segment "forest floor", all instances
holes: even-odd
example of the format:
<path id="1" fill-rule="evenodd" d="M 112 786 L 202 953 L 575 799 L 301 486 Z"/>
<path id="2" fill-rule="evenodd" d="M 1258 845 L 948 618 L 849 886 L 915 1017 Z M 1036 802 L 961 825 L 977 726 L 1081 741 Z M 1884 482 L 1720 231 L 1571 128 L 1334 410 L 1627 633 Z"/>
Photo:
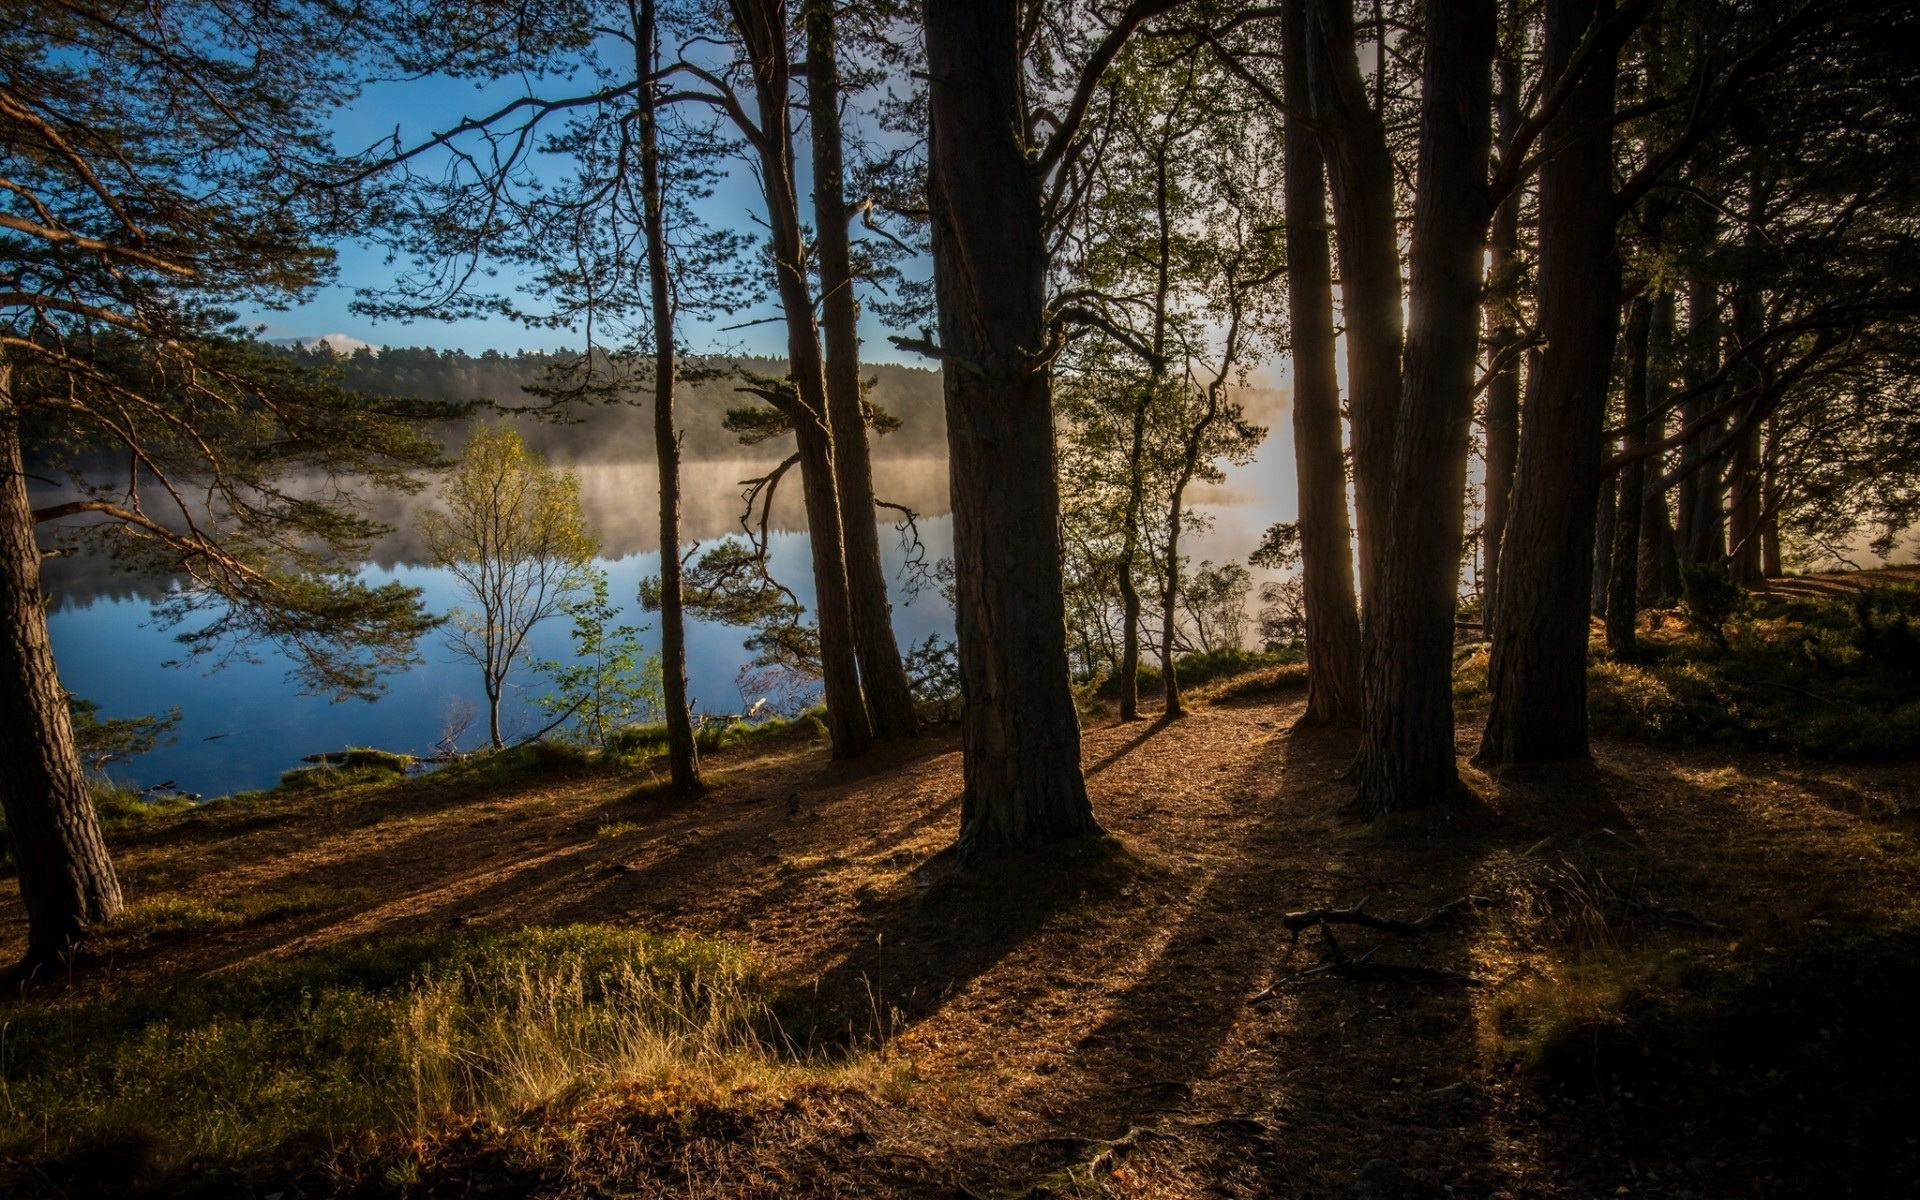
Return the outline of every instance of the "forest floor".
<path id="1" fill-rule="evenodd" d="M 197 936 L 111 943 L 15 1005 L 62 1005 L 145 991 L 371 936 L 588 923 L 728 940 L 852 1029 L 854 1042 L 911 1078 L 896 1092 L 825 1082 L 770 1096 L 613 1093 L 529 1114 L 523 1126 L 461 1125 L 390 1148 L 405 1169 L 324 1177 L 267 1161 L 242 1186 L 199 1162 L 157 1171 L 81 1148 L 0 1150 L 0 1190 L 12 1195 L 259 1194 L 662 1196 L 1508 1197 L 1893 1195 L 1920 1187 L 1911 999 L 1920 961 L 1920 765 L 1836 765 L 1747 750 L 1599 742 L 1591 765 L 1466 773 L 1473 799 L 1367 825 L 1342 815 L 1350 736 L 1295 728 L 1304 695 L 1287 681 L 1233 689 L 1174 722 L 1090 722 L 1083 747 L 1093 805 L 1112 837 L 956 876 L 945 852 L 958 825 L 959 748 L 947 733 L 833 764 L 810 742 L 713 754 L 713 790 L 693 800 L 647 788 L 650 773 L 576 770 L 536 780 L 412 782 L 158 824 L 115 841 L 128 895 L 198 901 L 325 888 L 349 902 Z M 1285 913 L 1367 903 L 1367 913 L 1409 920 L 1467 896 L 1471 901 L 1414 936 L 1339 924 L 1289 937 Z M 0 956 L 18 953 L 23 915 L 11 894 L 0 905 Z M 1463 712 L 1459 750 L 1469 756 L 1478 722 Z"/>

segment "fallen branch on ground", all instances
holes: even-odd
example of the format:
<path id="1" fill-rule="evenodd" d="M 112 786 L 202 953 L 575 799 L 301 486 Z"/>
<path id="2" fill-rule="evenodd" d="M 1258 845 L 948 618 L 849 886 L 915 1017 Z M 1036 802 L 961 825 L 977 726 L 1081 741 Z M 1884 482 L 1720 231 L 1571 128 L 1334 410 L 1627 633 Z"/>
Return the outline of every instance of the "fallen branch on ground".
<path id="1" fill-rule="evenodd" d="M 1412 921 L 1378 917 L 1363 911 L 1371 896 L 1346 909 L 1317 908 L 1283 915 L 1283 924 L 1290 932 L 1289 953 L 1305 929 L 1318 928 L 1330 957 L 1323 964 L 1287 975 L 1248 999 L 1250 1005 L 1271 999 L 1280 988 L 1299 980 L 1325 974 L 1400 978 L 1420 982 L 1451 984 L 1474 987 L 1485 984 L 1480 978 L 1450 969 L 1413 964 L 1374 962 L 1375 949 L 1355 957 L 1348 955 L 1333 934 L 1332 924 L 1349 924 L 1402 935 L 1417 935 L 1487 902 L 1483 898 L 1467 895 L 1438 907 L 1418 919 Z"/>
<path id="2" fill-rule="evenodd" d="M 1416 920 L 1408 921 L 1379 917 L 1367 913 L 1363 910 L 1372 897 L 1366 897 L 1348 909 L 1319 908 L 1285 914 L 1282 922 L 1294 941 L 1308 928 L 1336 923 L 1349 924 L 1405 935 L 1417 934 L 1454 917 L 1466 913 L 1486 901 L 1468 894 L 1437 908 Z"/>

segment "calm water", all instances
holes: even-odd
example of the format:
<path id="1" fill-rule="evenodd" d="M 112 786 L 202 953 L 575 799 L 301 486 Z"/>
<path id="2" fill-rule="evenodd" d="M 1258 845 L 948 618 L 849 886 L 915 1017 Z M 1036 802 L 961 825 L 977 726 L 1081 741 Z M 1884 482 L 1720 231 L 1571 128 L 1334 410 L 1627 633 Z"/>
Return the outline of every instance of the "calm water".
<path id="1" fill-rule="evenodd" d="M 470 704 L 477 714 L 461 744 L 470 749 L 485 742 L 484 698 L 476 666 L 450 655 L 436 634 L 420 642 L 421 664 L 389 678 L 387 693 L 372 703 L 303 695 L 287 678 L 288 660 L 270 648 L 249 647 L 251 657 L 205 658 L 175 666 L 183 648 L 150 615 L 157 582 L 119 574 L 104 559 L 50 560 L 45 580 L 54 600 L 48 621 L 63 684 L 71 693 L 99 703 L 105 716 L 128 716 L 181 708 L 174 743 L 108 770 L 118 780 L 140 788 L 172 780 L 181 790 L 213 795 L 271 785 L 304 756 L 356 745 L 429 755 L 456 709 Z M 641 640 L 657 651 L 656 619 L 637 606 L 637 583 L 659 571 L 655 477 L 650 464 L 579 466 L 588 519 L 603 547 L 611 601 L 624 607 L 617 623 L 646 626 Z M 428 609 L 441 613 L 467 602 L 447 572 L 423 564 L 412 517 L 431 495 L 388 499 L 380 516 L 397 530 L 377 547 L 362 576 L 374 584 L 396 580 L 422 589 Z M 738 713 L 759 697 L 742 697 L 735 679 L 748 656 L 740 628 L 695 621 L 688 629 L 690 694 L 699 713 Z M 921 511 L 920 534 L 929 563 L 951 552 L 944 464 L 912 461 L 878 465 L 883 495 Z M 738 481 L 765 468 L 754 463 L 700 464 L 690 471 L 687 531 L 710 545 L 738 521 Z M 897 585 L 906 550 L 892 525 L 881 526 L 881 543 L 894 589 L 895 627 L 902 644 L 952 630 L 952 614 L 935 589 L 908 600 Z M 788 487 L 775 505 L 773 572 L 808 604 L 812 602 L 811 570 L 797 487 Z M 502 720 L 509 739 L 547 724 L 537 702 L 551 686 L 530 668 L 519 667 L 510 681 Z M 568 659 L 571 649 L 567 621 L 555 617 L 533 632 L 530 658 Z"/>
<path id="2" fill-rule="evenodd" d="M 426 756 L 444 733 L 450 711 L 470 704 L 478 713 L 461 744 L 472 749 L 486 740 L 478 668 L 454 658 L 433 634 L 419 644 L 424 663 L 390 678 L 386 695 L 371 703 L 302 696 L 286 677 L 288 662 L 269 648 L 251 648 L 255 662 L 234 657 L 211 671 L 207 659 L 175 665 L 182 648 L 149 614 L 158 583 L 117 573 L 104 559 L 50 559 L 45 580 L 53 599 L 49 623 L 63 683 L 71 693 L 99 703 L 105 716 L 130 716 L 181 708 L 174 743 L 108 770 L 119 781 L 139 788 L 173 780 L 179 789 L 212 796 L 270 785 L 307 755 L 359 745 Z M 635 601 L 638 580 L 658 573 L 657 488 L 651 463 L 576 465 L 589 523 L 600 540 L 613 602 L 625 606 L 619 623 L 647 625 L 643 640 L 657 649 L 657 629 Z M 1269 521 L 1286 519 L 1292 508 L 1291 473 L 1276 476 L 1258 463 L 1232 471 L 1226 484 L 1197 490 L 1193 500 L 1214 519 L 1214 529 L 1188 543 L 1194 558 L 1244 559 Z M 427 565 L 413 522 L 432 493 L 381 499 L 375 515 L 397 530 L 376 547 L 363 575 L 371 582 L 399 581 L 422 588 L 428 608 L 443 613 L 464 601 L 447 574 Z M 875 463 L 878 496 L 916 509 L 927 563 L 951 554 L 946 463 L 936 459 L 882 459 Z M 736 714 L 758 697 L 742 697 L 735 681 L 747 656 L 739 628 L 692 621 L 689 630 L 689 686 L 699 712 Z M 738 528 L 740 481 L 766 470 L 765 462 L 688 464 L 686 535 L 710 543 Z M 933 633 L 951 637 L 952 613 L 934 588 L 909 601 L 898 586 L 906 551 L 892 525 L 881 526 L 881 542 L 893 587 L 895 630 L 903 649 Z M 797 477 L 789 476 L 775 505 L 773 550 L 775 574 L 810 605 L 812 584 Z M 528 668 L 518 668 L 503 707 L 503 725 L 510 739 L 546 724 L 536 705 L 549 686 Z M 531 653 L 534 658 L 565 659 L 570 651 L 567 623 L 558 617 L 535 631 Z M 1268 461 L 1291 458 L 1285 438 L 1275 436 L 1262 451 Z"/>

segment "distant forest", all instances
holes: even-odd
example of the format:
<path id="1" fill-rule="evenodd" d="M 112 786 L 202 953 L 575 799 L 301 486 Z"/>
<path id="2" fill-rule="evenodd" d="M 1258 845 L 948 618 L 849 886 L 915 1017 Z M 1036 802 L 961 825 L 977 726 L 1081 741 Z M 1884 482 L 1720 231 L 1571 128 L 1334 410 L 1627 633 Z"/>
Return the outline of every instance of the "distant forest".
<path id="1" fill-rule="evenodd" d="M 643 389 L 636 389 L 628 403 L 573 403 L 548 410 L 546 398 L 528 392 L 577 359 L 576 354 L 522 351 L 509 355 L 490 349 L 478 355 L 414 347 L 388 347 L 377 352 L 363 347 L 344 357 L 322 343 L 309 348 L 291 347 L 287 353 L 310 365 L 334 364 L 344 369 L 346 386 L 365 393 L 456 401 L 480 400 L 504 409 L 534 410 L 517 423 L 530 448 L 560 462 L 615 461 L 653 457 L 651 404 Z M 760 447 L 746 447 L 721 423 L 728 409 L 756 405 L 754 399 L 737 391 L 743 373 L 784 378 L 789 368 L 783 359 L 740 358 L 696 364 L 704 375 L 718 367 L 724 374 L 681 386 L 677 410 L 689 461 L 775 457 L 774 448 L 791 445 L 783 438 Z M 863 365 L 871 402 L 899 421 L 899 426 L 876 441 L 876 454 L 891 457 L 945 457 L 945 428 L 940 376 L 936 370 L 884 363 Z M 459 441 L 453 430 L 441 430 L 443 440 Z"/>

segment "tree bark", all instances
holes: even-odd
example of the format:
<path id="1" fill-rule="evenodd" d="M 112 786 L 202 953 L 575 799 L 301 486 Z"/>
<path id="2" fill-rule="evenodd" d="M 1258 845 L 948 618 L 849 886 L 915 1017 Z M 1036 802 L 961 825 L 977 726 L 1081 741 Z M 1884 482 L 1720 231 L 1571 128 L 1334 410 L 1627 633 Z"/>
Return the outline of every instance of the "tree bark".
<path id="1" fill-rule="evenodd" d="M 1138 684 L 1142 603 L 1134 577 L 1134 567 L 1138 555 L 1143 486 L 1143 463 L 1149 395 L 1136 396 L 1129 449 L 1129 492 L 1123 523 L 1123 541 L 1121 557 L 1116 569 L 1118 587 L 1122 601 L 1122 631 L 1119 670 L 1119 716 L 1124 722 L 1138 719 Z"/>
<path id="2" fill-rule="evenodd" d="M 1387 552 L 1387 512 L 1393 471 L 1395 426 L 1401 399 L 1402 312 L 1398 230 L 1395 217 L 1393 164 L 1380 114 L 1368 102 L 1359 68 L 1351 0 L 1312 0 L 1306 25 L 1312 112 L 1324 138 L 1338 252 L 1347 355 L 1355 509 L 1359 534 L 1362 616 L 1370 622 Z"/>
<path id="3" fill-rule="evenodd" d="M 1520 395 L 1520 357 L 1511 351 L 1517 339 L 1514 314 L 1521 191 L 1517 186 L 1504 198 L 1493 215 L 1488 254 L 1489 306 L 1493 327 L 1487 343 L 1497 361 L 1486 390 L 1484 423 L 1485 449 L 1484 512 L 1482 534 L 1482 631 L 1491 634 L 1495 617 L 1501 546 L 1507 522 L 1518 443 Z M 1519 120 L 1520 80 L 1518 64 L 1509 56 L 1501 55 L 1496 65 L 1498 85 L 1496 97 L 1497 137 L 1502 148 L 1510 143 Z"/>
<path id="4" fill-rule="evenodd" d="M 53 963 L 73 949 L 92 925 L 115 916 L 123 907 L 120 886 L 104 842 L 73 738 L 65 693 L 53 659 L 40 586 L 40 556 L 22 462 L 18 413 L 11 394 L 10 367 L 0 362 L 0 731 L 0 800 L 28 920 L 28 945 L 23 967 L 34 968 Z"/>
<path id="5" fill-rule="evenodd" d="M 1609 478 L 1602 485 L 1592 519 L 1595 525 L 1589 569 L 1588 613 L 1591 617 L 1604 619 L 1613 566 L 1613 549 L 1619 502 L 1617 479 Z"/>
<path id="6" fill-rule="evenodd" d="M 768 234 L 778 294 L 784 313 L 794 398 L 790 412 L 799 456 L 813 570 L 828 729 L 833 758 L 862 755 L 870 746 L 872 732 L 862 692 L 845 555 L 845 536 L 836 477 L 837 466 L 826 393 L 825 370 L 805 267 L 806 250 L 800 224 L 788 95 L 792 76 L 786 43 L 787 11 L 783 0 L 735 0 L 733 10 L 753 71 L 759 129 L 755 140 L 768 216 Z"/>
<path id="7" fill-rule="evenodd" d="M 1642 521 L 1642 552 L 1639 564 L 1639 603 L 1642 608 L 1679 596 L 1680 586 L 1678 546 L 1666 493 L 1649 490 L 1644 497 Z M 1676 299 L 1670 290 L 1656 297 L 1649 331 L 1647 407 L 1661 404 L 1668 395 L 1672 381 L 1673 339 Z M 1664 415 L 1650 423 L 1645 437 L 1654 442 L 1665 441 L 1669 422 Z M 1649 485 L 1660 475 L 1662 458 L 1656 456 L 1649 467 Z"/>
<path id="8" fill-rule="evenodd" d="M 1773 424 L 1770 419 L 1763 443 L 1761 477 L 1762 514 L 1761 519 L 1761 573 L 1764 578 L 1778 578 L 1784 573 L 1782 559 L 1779 514 L 1783 498 L 1780 493 L 1778 450 Z"/>
<path id="9" fill-rule="evenodd" d="M 1730 471 L 1727 535 L 1729 569 L 1735 581 L 1749 587 L 1763 582 L 1762 545 L 1761 426 L 1741 413 L 1733 419 L 1747 422 L 1734 444 Z M 1734 317 L 1741 341 L 1749 344 L 1758 335 L 1761 322 L 1759 299 L 1744 291 L 1734 301 Z M 1759 369 L 1750 363 L 1739 370 L 1736 385 L 1756 396 L 1752 406 L 1757 411 L 1761 406 L 1760 393 L 1764 383 Z"/>
<path id="10" fill-rule="evenodd" d="M 702 782 L 688 695 L 681 553 L 680 440 L 674 422 L 676 358 L 674 314 L 670 284 L 654 90 L 644 86 L 638 91 L 644 218 L 654 340 L 654 431 L 660 495 L 661 592 L 660 598 L 662 687 L 671 784 L 680 789 L 698 789 Z M 640 0 L 641 27 L 638 31 L 640 76 L 651 74 L 656 56 L 656 0 Z"/>
<path id="11" fill-rule="evenodd" d="M 1049 257 L 1043 232 L 1040 184 L 1027 153 L 1018 0 L 926 0 L 923 11 L 930 84 L 929 203 L 951 465 L 958 645 L 963 687 L 963 792 L 959 855 L 963 865 L 1025 847 L 1101 832 L 1089 802 L 1080 763 L 1080 735 L 1067 666 L 1052 402 L 1044 352 L 1047 330 L 1043 283 Z"/>
<path id="12" fill-rule="evenodd" d="M 820 324 L 824 336 L 826 405 L 831 429 L 857 660 L 873 731 L 880 738 L 910 738 L 917 730 L 912 692 L 895 636 L 879 542 L 868 430 L 861 398 L 857 300 L 851 260 L 840 119 L 840 75 L 832 0 L 806 0 L 807 72 L 812 151 L 816 262 L 820 280 Z"/>
<path id="13" fill-rule="evenodd" d="M 1362 738 L 1356 807 L 1368 816 L 1409 809 L 1451 797 L 1460 787 L 1454 744 L 1452 658 L 1478 337 L 1484 246 L 1491 214 L 1488 167 L 1491 144 L 1492 65 L 1496 50 L 1496 9 L 1493 0 L 1434 0 L 1426 9 L 1428 31 L 1410 270 L 1409 330 L 1394 452 L 1382 594 L 1368 603 L 1364 639 Z"/>
<path id="14" fill-rule="evenodd" d="M 1595 506 L 1618 309 L 1620 268 L 1615 246 L 1616 209 L 1612 185 L 1612 130 L 1617 56 L 1602 51 L 1575 85 L 1545 135 L 1546 144 L 1563 146 L 1541 169 L 1539 319 L 1546 345 L 1538 388 L 1530 390 L 1523 419 L 1511 523 L 1507 532 L 1489 671 L 1492 703 L 1480 753 L 1483 761 L 1508 762 L 1587 755 L 1588 568 L 1595 550 Z M 1561 78 L 1586 34 L 1611 11 L 1610 0 L 1548 0 L 1545 23 L 1545 75 L 1550 81 Z"/>
<path id="15" fill-rule="evenodd" d="M 1617 513 L 1614 525 L 1605 625 L 1608 647 L 1616 658 L 1631 659 L 1639 653 L 1636 635 L 1646 478 L 1646 458 L 1632 457 L 1617 475 Z M 1632 453 L 1645 445 L 1649 378 L 1649 356 L 1654 304 L 1642 296 L 1632 301 L 1625 339 L 1626 366 L 1623 391 L 1622 422 L 1625 427 L 1622 453 Z"/>
<path id="16" fill-rule="evenodd" d="M 1306 64 L 1306 0 L 1287 0 L 1284 10 L 1283 53 L 1286 98 L 1284 190 L 1293 386 L 1293 424 L 1307 657 L 1308 695 L 1303 724 L 1349 724 L 1359 716 L 1360 627 L 1355 599 L 1351 528 L 1348 517 L 1332 307 L 1332 273 L 1323 154 L 1319 142 L 1299 117 L 1312 106 Z"/>
<path id="17" fill-rule="evenodd" d="M 1717 461 L 1704 461 L 1706 447 L 1718 438 L 1722 426 L 1717 422 L 1703 429 L 1682 448 L 1681 466 L 1690 472 L 1679 486 L 1678 517 L 1684 562 L 1691 567 L 1724 563 L 1726 552 L 1725 518 L 1722 506 L 1722 468 Z M 1697 387 L 1720 368 L 1721 336 L 1718 295 L 1712 281 L 1701 277 L 1690 284 L 1688 302 L 1689 385 Z M 1724 388 L 1694 395 L 1681 405 L 1681 427 L 1689 427 L 1725 400 Z"/>

